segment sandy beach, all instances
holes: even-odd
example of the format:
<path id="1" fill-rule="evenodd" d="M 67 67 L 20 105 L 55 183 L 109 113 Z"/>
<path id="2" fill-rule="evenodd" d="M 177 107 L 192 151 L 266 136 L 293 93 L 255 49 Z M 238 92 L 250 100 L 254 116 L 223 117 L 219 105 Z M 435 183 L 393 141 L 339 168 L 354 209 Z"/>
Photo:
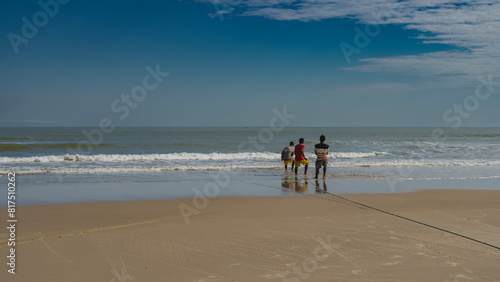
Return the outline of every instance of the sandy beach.
<path id="1" fill-rule="evenodd" d="M 500 250 L 486 245 L 361 206 L 327 194 L 280 197 L 220 197 L 211 199 L 199 214 L 190 216 L 188 225 L 180 212 L 179 205 L 193 206 L 192 199 L 60 204 L 19 207 L 18 213 L 16 275 L 9 274 L 3 262 L 0 277 L 1 281 L 500 281 Z M 500 191 L 456 190 L 427 190 L 418 192 L 395 194 L 348 194 L 343 197 L 500 247 Z M 8 254 L 5 238 L 1 238 L 1 253 Z"/>
<path id="2" fill-rule="evenodd" d="M 312 281 L 398 282 L 402 281 L 443 282 L 500 281 L 500 13 L 500 0 L 323 0 L 319 1 L 255 0 L 97 1 L 38 0 L 34 1 L 2 1 L 2 20 L 0 118 L 0 282 L 131 282 Z"/>

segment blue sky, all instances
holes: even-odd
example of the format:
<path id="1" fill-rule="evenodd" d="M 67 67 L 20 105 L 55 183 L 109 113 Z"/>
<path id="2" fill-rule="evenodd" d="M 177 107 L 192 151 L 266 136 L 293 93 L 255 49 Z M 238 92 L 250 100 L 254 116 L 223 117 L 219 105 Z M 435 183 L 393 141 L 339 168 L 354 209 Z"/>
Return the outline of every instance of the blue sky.
<path id="1" fill-rule="evenodd" d="M 43 3 L 57 3 L 58 11 L 39 27 L 36 34 L 28 39 L 23 34 L 23 16 L 31 23 L 43 9 L 37 1 L 10 1 L 3 2 L 1 32 L 4 36 L 0 43 L 0 76 L 1 86 L 0 126 L 97 126 L 104 117 L 121 126 L 266 126 L 273 115 L 272 109 L 286 106 L 289 113 L 298 114 L 290 126 L 453 126 L 451 120 L 459 114 L 453 110 L 454 105 L 474 102 L 475 89 L 481 84 L 478 75 L 499 82 L 500 70 L 500 4 L 495 1 L 421 0 L 296 1 L 292 0 L 145 1 L 71 1 L 63 5 L 51 0 L 42 0 Z M 122 119 L 110 108 L 113 102 L 142 84 L 148 66 L 158 66 L 169 75 Z M 467 117 L 459 116 L 465 126 L 500 126 L 500 89 L 470 105 Z M 366 33 L 366 28 L 375 31 L 363 45 L 356 45 L 357 29 Z M 341 48 L 342 44 L 357 48 L 348 61 Z M 13 34 L 26 39 L 27 43 L 12 43 Z M 492 83 L 488 89 L 500 88 L 499 83 Z M 452 109 L 445 119 L 442 115 Z"/>

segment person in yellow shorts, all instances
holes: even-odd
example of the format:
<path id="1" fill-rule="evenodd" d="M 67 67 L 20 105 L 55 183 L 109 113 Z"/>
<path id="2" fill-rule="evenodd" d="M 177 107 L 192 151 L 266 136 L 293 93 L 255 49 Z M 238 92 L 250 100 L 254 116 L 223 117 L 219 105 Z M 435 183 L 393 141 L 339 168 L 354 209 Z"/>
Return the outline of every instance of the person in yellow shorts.
<path id="1" fill-rule="evenodd" d="M 299 173 L 298 172 L 298 166 L 299 168 L 301 164 L 304 165 L 305 169 L 304 175 L 305 174 L 307 174 L 308 165 L 308 161 L 304 153 L 305 147 L 303 138 L 300 138 L 299 140 L 299 144 L 295 146 L 295 163 L 294 161 L 295 167 L 295 174 Z"/>
<path id="2" fill-rule="evenodd" d="M 289 145 L 282 150 L 281 155 L 281 159 L 283 162 L 285 166 L 285 173 L 287 170 L 287 166 L 288 164 L 292 164 L 291 168 L 292 172 L 294 168 L 293 158 L 294 154 L 294 143 L 292 140 Z"/>

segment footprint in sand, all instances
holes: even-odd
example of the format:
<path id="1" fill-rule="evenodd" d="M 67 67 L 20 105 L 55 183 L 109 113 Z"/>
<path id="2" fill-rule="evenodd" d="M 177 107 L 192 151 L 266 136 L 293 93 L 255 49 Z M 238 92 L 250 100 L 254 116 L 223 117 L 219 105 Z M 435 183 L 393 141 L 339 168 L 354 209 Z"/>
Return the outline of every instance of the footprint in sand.
<path id="1" fill-rule="evenodd" d="M 215 281 L 215 279 L 218 280 L 220 280 L 216 278 L 218 277 L 216 276 L 211 275 L 205 278 L 202 278 L 198 280 L 194 280 L 193 282 L 202 282 Z"/>
<path id="2" fill-rule="evenodd" d="M 271 279 L 284 278 L 285 276 L 285 274 L 283 273 L 279 273 L 272 275 L 273 274 L 263 275 L 262 277 L 267 279 Z"/>
<path id="3" fill-rule="evenodd" d="M 465 280 L 472 280 L 474 279 L 463 274 L 456 274 L 454 278 L 452 279 L 445 279 L 444 282 L 455 282 L 462 281 L 462 279 Z"/>
<path id="4" fill-rule="evenodd" d="M 423 248 L 424 246 L 424 244 L 419 244 L 421 243 L 417 244 L 414 244 L 419 248 Z"/>
<path id="5" fill-rule="evenodd" d="M 363 271 L 361 270 L 352 270 L 352 272 L 354 275 L 358 275 Z"/>
<path id="6" fill-rule="evenodd" d="M 391 238 L 390 236 L 390 239 L 397 240 L 402 240 L 400 238 L 392 236 Z"/>
<path id="7" fill-rule="evenodd" d="M 399 264 L 400 263 L 402 262 L 400 261 L 395 261 L 393 262 L 389 262 L 381 264 L 383 265 L 390 266 Z M 403 257 L 399 255 L 395 255 L 393 256 L 389 259 L 394 260 L 401 258 Z"/>
<path id="8" fill-rule="evenodd" d="M 459 263 L 453 262 L 447 262 L 445 263 L 452 267 L 456 267 L 458 264 Z"/>

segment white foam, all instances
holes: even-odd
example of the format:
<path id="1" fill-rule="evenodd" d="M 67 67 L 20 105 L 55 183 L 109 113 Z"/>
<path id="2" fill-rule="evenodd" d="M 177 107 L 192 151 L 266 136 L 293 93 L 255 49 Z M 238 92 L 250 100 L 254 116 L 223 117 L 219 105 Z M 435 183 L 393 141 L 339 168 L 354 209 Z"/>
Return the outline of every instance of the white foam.
<path id="1" fill-rule="evenodd" d="M 256 165 L 249 164 L 245 165 L 197 165 L 193 166 L 189 165 L 150 166 L 142 166 L 138 165 L 126 166 L 91 166 L 77 167 L 79 166 L 71 167 L 64 166 L 42 167 L 32 167 L 26 166 L 18 167 L 14 167 L 7 169 L 0 167 L 0 174 L 5 174 L 11 171 L 14 171 L 19 174 L 43 174 L 47 173 L 60 174 L 102 174 L 125 173 L 153 172 L 172 171 L 195 171 L 218 170 L 225 170 L 227 171 L 239 169 L 281 169 L 283 165 L 274 163 L 269 163 L 265 165 L 260 164 Z"/>
<path id="2" fill-rule="evenodd" d="M 376 157 L 390 154 L 386 152 L 365 152 L 367 153 L 361 152 L 335 152 L 330 154 L 335 158 L 343 159 L 352 158 L 363 158 Z"/>
<path id="3" fill-rule="evenodd" d="M 279 154 L 267 152 L 249 153 L 181 153 L 159 154 L 109 154 L 87 155 L 52 155 L 44 156 L 22 157 L 0 157 L 0 163 L 25 163 L 38 162 L 42 163 L 53 162 L 116 162 L 141 161 L 173 161 L 184 160 L 188 161 L 205 160 L 238 160 L 251 159 L 272 160 L 280 157 Z"/>
<path id="4" fill-rule="evenodd" d="M 255 169 L 283 169 L 283 164 L 278 158 L 271 161 L 265 160 L 249 160 L 202 161 L 194 162 L 178 161 L 156 162 L 147 162 L 135 161 L 116 163 L 90 162 L 69 162 L 65 163 L 61 162 L 45 163 L 35 163 L 27 164 L 23 163 L 0 166 L 0 173 L 4 174 L 10 171 L 15 171 L 20 174 L 25 173 L 47 173 L 76 174 L 93 173 L 97 174 L 116 173 L 151 172 L 170 171 L 183 171 L 224 170 Z M 334 169 L 340 169 L 344 168 L 351 169 L 365 168 L 370 169 L 376 168 L 383 169 L 389 175 L 393 174 L 395 168 L 439 168 L 454 167 L 462 169 L 467 169 L 467 167 L 491 167 L 492 170 L 500 166 L 500 161 L 468 161 L 446 160 L 404 160 L 370 161 L 367 159 L 362 159 L 350 160 L 345 159 L 341 160 L 330 160 L 328 166 Z M 310 166 L 314 167 L 314 160 L 310 160 Z"/>
<path id="5" fill-rule="evenodd" d="M 473 167 L 496 166 L 500 166 L 500 161 L 498 160 L 484 161 L 486 160 L 448 160 L 440 159 L 438 160 L 395 160 L 373 161 L 332 161 L 328 166 L 339 167 L 406 167 Z"/>
<path id="6" fill-rule="evenodd" d="M 0 157 L 0 163 L 30 163 L 34 162 L 41 163 L 64 162 L 119 162 L 142 161 L 211 161 L 238 160 L 265 160 L 270 161 L 282 158 L 279 153 L 267 152 L 251 152 L 229 153 L 189 153 L 183 152 L 181 153 L 157 154 L 109 154 L 87 155 L 53 155 L 43 156 L 21 157 Z M 365 153 L 361 152 L 338 152 L 330 154 L 334 158 L 364 158 L 375 157 L 387 154 L 386 152 L 369 152 Z M 314 153 L 306 153 L 306 157 L 311 158 L 315 158 Z"/>
<path id="7" fill-rule="evenodd" d="M 151 172 L 168 171 L 257 169 L 283 169 L 279 153 L 269 152 L 212 153 L 184 153 L 156 154 L 109 154 L 87 155 L 58 155 L 19 157 L 0 157 L 0 174 L 9 171 L 15 171 L 21 173 L 98 173 L 115 173 Z M 419 168 L 448 167 L 463 167 L 468 170 L 468 167 L 489 167 L 493 169 L 500 166 L 500 160 L 496 159 L 413 159 L 402 159 L 386 152 L 332 152 L 329 156 L 329 167 L 353 169 L 377 168 L 390 174 L 396 168 L 412 167 Z M 315 155 L 309 151 L 306 155 L 310 162 L 310 167 L 314 167 Z"/>

